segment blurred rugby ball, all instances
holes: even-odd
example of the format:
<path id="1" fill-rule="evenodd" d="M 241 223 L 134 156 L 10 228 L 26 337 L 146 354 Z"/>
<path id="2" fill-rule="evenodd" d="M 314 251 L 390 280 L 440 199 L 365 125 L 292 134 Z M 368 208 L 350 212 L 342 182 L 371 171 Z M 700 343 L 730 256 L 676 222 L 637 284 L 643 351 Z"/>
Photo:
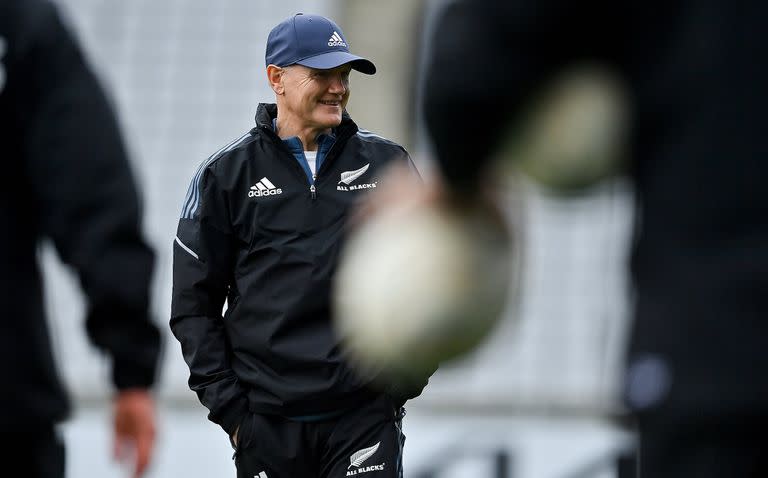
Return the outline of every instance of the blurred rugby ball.
<path id="1" fill-rule="evenodd" d="M 386 211 L 363 224 L 348 240 L 335 278 L 334 291 L 334 321 L 348 356 L 359 372 L 392 380 L 415 377 L 434 371 L 437 365 L 460 357 L 477 347 L 490 333 L 501 319 L 507 302 L 512 272 L 512 253 L 507 226 L 473 212 L 438 209 L 423 204 Z"/>
<path id="2" fill-rule="evenodd" d="M 546 191 L 558 195 L 578 194 L 603 181 L 621 173 L 625 164 L 625 144 L 628 125 L 628 107 L 627 94 L 622 83 L 610 72 L 594 65 L 581 65 L 563 73 L 550 85 L 543 89 L 522 121 L 513 126 L 501 151 L 501 155 L 510 159 L 523 173 Z"/>

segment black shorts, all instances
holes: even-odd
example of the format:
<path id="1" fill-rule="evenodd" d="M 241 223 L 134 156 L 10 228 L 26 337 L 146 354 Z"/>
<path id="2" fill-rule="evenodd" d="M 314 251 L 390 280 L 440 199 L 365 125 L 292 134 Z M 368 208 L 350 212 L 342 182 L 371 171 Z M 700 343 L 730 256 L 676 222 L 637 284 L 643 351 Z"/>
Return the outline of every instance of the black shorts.
<path id="1" fill-rule="evenodd" d="M 243 421 L 238 432 L 238 445 L 234 457 L 238 478 L 341 478 L 353 476 L 360 478 L 402 478 L 402 460 L 405 437 L 402 431 L 402 419 L 406 411 L 398 406 L 388 396 L 381 396 L 368 403 L 350 410 L 335 418 L 317 421 L 290 419 L 278 416 L 251 414 Z"/>

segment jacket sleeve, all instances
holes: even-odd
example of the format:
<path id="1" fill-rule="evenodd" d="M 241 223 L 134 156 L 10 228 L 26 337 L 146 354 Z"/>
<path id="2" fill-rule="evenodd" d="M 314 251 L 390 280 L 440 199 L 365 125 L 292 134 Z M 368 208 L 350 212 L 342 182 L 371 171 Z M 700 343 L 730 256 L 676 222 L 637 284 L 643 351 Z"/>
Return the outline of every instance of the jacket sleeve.
<path id="1" fill-rule="evenodd" d="M 170 327 L 181 345 L 183 356 L 190 370 L 189 385 L 197 394 L 200 401 L 210 412 L 208 418 L 231 435 L 248 410 L 246 390 L 239 382 L 230 365 L 231 352 L 223 322 L 222 311 L 233 273 L 235 248 L 229 221 L 229 209 L 225 195 L 216 184 L 215 175 L 203 165 L 193 180 L 184 203 L 173 247 L 173 285 Z"/>
<path id="2" fill-rule="evenodd" d="M 47 2 L 32 2 L 21 20 L 29 34 L 21 48 L 18 69 L 28 75 L 28 80 L 17 90 L 22 97 L 18 100 L 26 112 L 19 119 L 23 124 L 26 165 L 34 200 L 35 220 L 42 233 L 52 240 L 61 260 L 77 272 L 87 303 L 86 329 L 91 343 L 112 358 L 112 381 L 118 389 L 149 386 L 154 383 L 160 352 L 160 333 L 149 314 L 150 288 L 154 264 L 154 252 L 142 236 L 140 200 L 115 115 L 99 82 L 87 63 L 74 38 L 60 19 L 54 6 Z"/>

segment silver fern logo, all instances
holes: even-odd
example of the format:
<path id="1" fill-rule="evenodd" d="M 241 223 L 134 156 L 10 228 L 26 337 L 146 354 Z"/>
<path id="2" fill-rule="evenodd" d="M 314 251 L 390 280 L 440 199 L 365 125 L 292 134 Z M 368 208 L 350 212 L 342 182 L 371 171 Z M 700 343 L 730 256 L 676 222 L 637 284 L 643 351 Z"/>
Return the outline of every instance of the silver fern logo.
<path id="1" fill-rule="evenodd" d="M 370 447 L 362 449 L 354 453 L 350 458 L 350 464 L 348 467 L 348 469 L 361 466 L 366 460 L 376 453 L 380 445 L 380 441 L 378 443 Z"/>
<path id="2" fill-rule="evenodd" d="M 342 172 L 340 176 L 340 180 L 337 185 L 337 191 L 353 191 L 365 189 L 372 189 L 377 187 L 377 181 L 367 183 L 351 184 L 366 173 L 370 165 L 370 162 L 364 166 L 356 170 Z"/>
<path id="3" fill-rule="evenodd" d="M 369 163 L 364 166 L 356 170 L 342 172 L 340 176 L 340 180 L 338 184 L 344 184 L 349 185 L 361 176 L 368 170 L 370 163 Z"/>

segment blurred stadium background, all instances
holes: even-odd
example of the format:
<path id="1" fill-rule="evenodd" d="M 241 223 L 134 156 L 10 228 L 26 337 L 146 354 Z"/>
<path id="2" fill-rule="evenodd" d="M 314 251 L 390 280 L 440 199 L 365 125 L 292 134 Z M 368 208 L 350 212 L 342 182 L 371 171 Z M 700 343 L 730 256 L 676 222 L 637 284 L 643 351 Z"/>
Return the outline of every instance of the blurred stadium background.
<path id="1" fill-rule="evenodd" d="M 338 21 L 355 50 L 375 61 L 380 71 L 373 77 L 353 76 L 350 112 L 359 125 L 405 144 L 424 173 L 429 174 L 429 149 L 414 106 L 418 97 L 419 47 L 439 2 L 352 0 L 230 0 L 219 2 L 200 0 L 58 0 L 118 108 L 137 176 L 143 186 L 147 234 L 159 254 L 154 287 L 154 313 L 166 336 L 165 358 L 160 377 L 160 441 L 150 478 L 235 476 L 229 445 L 224 433 L 206 420 L 206 412 L 186 385 L 187 369 L 168 327 L 171 281 L 171 247 L 181 203 L 194 169 L 211 153 L 252 126 L 256 103 L 273 100 L 263 72 L 264 45 L 268 31 L 280 20 L 298 11 L 324 14 Z M 512 211 L 524 226 L 524 281 L 519 313 L 512 312 L 480 350 L 439 370 L 422 396 L 408 404 L 405 476 L 464 477 L 618 477 L 611 458 L 631 440 L 631 434 L 616 423 L 620 359 L 627 327 L 625 257 L 631 214 L 632 194 L 621 180 L 606 182 L 569 201 L 548 195 L 532 183 L 520 182 L 525 201 Z M 106 364 L 86 342 L 82 330 L 83 303 L 70 272 L 59 264 L 50 247 L 41 252 L 48 275 L 47 300 L 61 369 L 75 400 L 75 414 L 63 430 L 69 440 L 68 471 L 72 478 L 127 476 L 127 472 L 109 462 L 109 390 L 106 386 Z"/>

